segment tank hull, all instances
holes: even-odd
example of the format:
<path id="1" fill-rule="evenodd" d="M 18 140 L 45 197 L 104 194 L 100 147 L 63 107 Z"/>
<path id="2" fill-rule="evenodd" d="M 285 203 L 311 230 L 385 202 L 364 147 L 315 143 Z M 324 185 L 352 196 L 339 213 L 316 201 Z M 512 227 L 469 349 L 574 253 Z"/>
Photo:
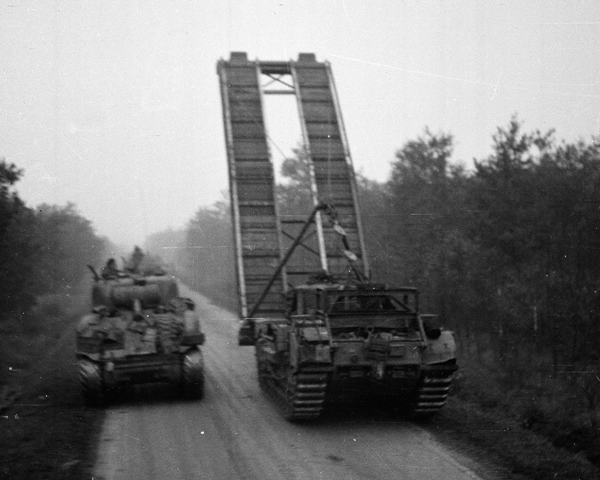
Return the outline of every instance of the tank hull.
<path id="1" fill-rule="evenodd" d="M 417 312 L 414 290 L 410 288 L 391 290 L 373 288 L 369 290 L 335 286 L 328 288 L 308 287 L 300 291 L 306 298 L 295 299 L 293 305 L 299 305 L 300 313 L 284 319 L 248 319 L 243 323 L 240 338 L 255 344 L 259 384 L 278 401 L 287 419 L 293 420 L 308 420 L 318 418 L 326 404 L 373 399 L 386 399 L 401 407 L 409 416 L 422 417 L 434 414 L 444 407 L 449 394 L 453 375 L 457 368 L 454 338 L 451 332 L 443 329 L 430 329 L 428 334 Z M 318 305 L 325 307 L 312 315 L 303 310 L 303 305 Z M 314 302 L 307 295 L 319 296 Z"/>
<path id="2" fill-rule="evenodd" d="M 152 276 L 148 277 L 129 277 L 98 281 L 92 291 L 92 312 L 81 319 L 77 327 L 76 354 L 79 364 L 79 379 L 86 404 L 103 405 L 110 393 L 120 386 L 154 383 L 167 383 L 179 388 L 186 398 L 201 398 L 204 390 L 204 365 L 200 347 L 206 339 L 201 331 L 199 317 L 194 311 L 192 300 L 179 297 L 176 283 L 170 278 Z"/>

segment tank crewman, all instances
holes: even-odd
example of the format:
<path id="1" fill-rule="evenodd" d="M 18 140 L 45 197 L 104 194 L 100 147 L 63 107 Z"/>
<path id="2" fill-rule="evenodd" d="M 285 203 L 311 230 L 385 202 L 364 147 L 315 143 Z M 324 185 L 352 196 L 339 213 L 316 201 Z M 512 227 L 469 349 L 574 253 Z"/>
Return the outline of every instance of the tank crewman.
<path id="1" fill-rule="evenodd" d="M 145 256 L 142 250 L 139 246 L 135 246 L 133 251 L 128 262 L 127 269 L 129 271 L 132 273 L 139 273 L 139 269 L 143 260 Z"/>
<path id="2" fill-rule="evenodd" d="M 102 268 L 101 275 L 104 279 L 117 278 L 119 274 L 119 272 L 116 261 L 114 258 L 109 258 L 105 266 Z"/>

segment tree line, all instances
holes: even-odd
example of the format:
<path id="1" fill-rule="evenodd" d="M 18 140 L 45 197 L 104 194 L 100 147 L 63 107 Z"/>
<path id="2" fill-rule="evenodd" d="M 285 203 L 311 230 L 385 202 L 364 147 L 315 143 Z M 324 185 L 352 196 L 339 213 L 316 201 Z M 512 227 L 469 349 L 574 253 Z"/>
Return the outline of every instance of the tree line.
<path id="1" fill-rule="evenodd" d="M 16 191 L 15 186 L 24 174 L 23 170 L 1 158 L 0 163 L 0 292 L 0 323 L 27 313 L 36 304 L 36 299 L 43 295 L 71 289 L 76 289 L 88 274 L 86 264 L 96 264 L 101 262 L 109 240 L 100 237 L 96 234 L 90 221 L 79 214 L 74 204 L 59 206 L 43 204 L 37 207 L 30 207 L 21 199 Z"/>
<path id="2" fill-rule="evenodd" d="M 508 361 L 514 350 L 525 342 L 542 347 L 551 345 L 552 367 L 554 375 L 561 365 L 587 364 L 600 360 L 596 339 L 600 331 L 598 309 L 600 278 L 600 191 L 600 146 L 599 142 L 557 143 L 552 132 L 525 132 L 514 117 L 506 128 L 499 128 L 493 138 L 493 153 L 487 158 L 475 161 L 471 172 L 450 163 L 453 138 L 449 135 L 428 132 L 401 148 L 393 165 L 390 180 L 385 186 L 372 185 L 366 198 L 367 235 L 374 257 L 374 270 L 386 280 L 417 285 L 423 293 L 424 307 L 439 314 L 466 338 L 474 334 L 484 334 L 493 340 L 489 345 L 499 361 Z"/>
<path id="3" fill-rule="evenodd" d="M 524 425 L 541 430 L 559 446 L 585 451 L 592 462 L 600 463 L 600 331 L 600 138 L 570 143 L 556 140 L 554 132 L 525 131 L 521 122 L 514 116 L 506 127 L 499 127 L 492 137 L 492 153 L 486 158 L 474 160 L 471 171 L 452 161 L 453 138 L 450 134 L 426 132 L 398 149 L 388 182 L 380 184 L 363 180 L 361 189 L 367 244 L 372 257 L 373 275 L 383 281 L 417 286 L 421 292 L 422 310 L 441 315 L 442 323 L 457 331 L 461 368 L 458 385 L 470 399 L 477 398 L 486 405 L 499 405 L 521 418 Z"/>
<path id="4" fill-rule="evenodd" d="M 552 345 L 553 370 L 591 358 L 600 360 L 595 340 L 600 332 L 598 309 L 600 280 L 600 145 L 596 139 L 568 144 L 556 140 L 553 132 L 525 132 L 517 118 L 512 118 L 506 127 L 499 127 L 492 137 L 492 152 L 486 159 L 474 159 L 473 169 L 452 160 L 453 137 L 449 134 L 426 131 L 416 139 L 409 141 L 398 150 L 387 182 L 375 182 L 358 174 L 359 197 L 373 280 L 419 287 L 422 310 L 437 314 L 464 338 L 479 333 L 487 337 L 498 359 L 506 359 L 510 354 L 512 335 L 534 341 L 536 345 Z M 227 201 L 219 201 L 212 206 L 200 208 L 184 230 L 162 232 L 149 237 L 150 250 L 159 253 L 209 295 L 218 296 L 227 305 L 225 298 L 235 297 L 232 228 Z M 306 157 L 300 147 L 282 166 L 282 174 L 288 180 L 276 190 L 281 214 L 311 211 Z"/>

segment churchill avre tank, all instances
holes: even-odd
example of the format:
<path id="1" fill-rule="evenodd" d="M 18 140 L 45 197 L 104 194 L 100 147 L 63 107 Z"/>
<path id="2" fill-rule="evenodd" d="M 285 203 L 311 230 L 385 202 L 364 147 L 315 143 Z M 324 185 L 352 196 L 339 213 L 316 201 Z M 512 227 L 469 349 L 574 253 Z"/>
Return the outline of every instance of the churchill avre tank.
<path id="1" fill-rule="evenodd" d="M 318 418 L 326 404 L 375 396 L 389 398 L 413 416 L 429 416 L 439 411 L 446 402 L 457 365 L 455 340 L 451 331 L 432 327 L 433 319 L 420 313 L 417 289 L 409 287 L 392 287 L 372 281 L 358 200 L 358 188 L 330 63 L 317 61 L 314 53 L 300 53 L 297 60 L 271 61 L 251 60 L 245 52 L 232 52 L 229 60 L 220 60 L 217 67 L 220 83 L 230 187 L 240 318 L 239 344 L 255 346 L 259 384 L 277 401 L 287 419 L 308 420 Z M 303 187 L 310 197 L 305 203 L 313 206 L 312 213 L 300 205 L 301 189 L 293 203 L 278 195 L 265 118 L 264 97 L 272 94 L 295 95 L 302 134 L 303 153 L 307 167 Z"/>

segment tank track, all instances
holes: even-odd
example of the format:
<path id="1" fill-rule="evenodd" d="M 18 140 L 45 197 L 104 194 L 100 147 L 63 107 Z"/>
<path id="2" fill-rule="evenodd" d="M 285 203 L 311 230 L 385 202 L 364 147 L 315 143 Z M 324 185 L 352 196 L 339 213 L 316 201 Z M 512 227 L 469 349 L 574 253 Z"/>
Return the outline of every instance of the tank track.
<path id="1" fill-rule="evenodd" d="M 294 374 L 290 373 L 287 379 L 284 397 L 286 403 L 284 412 L 284 416 L 289 420 L 309 420 L 317 418 L 322 412 L 324 404 L 327 384 L 327 373 L 312 373 L 300 371 Z"/>
<path id="2" fill-rule="evenodd" d="M 106 401 L 106 390 L 102 374 L 102 369 L 100 365 L 89 360 L 81 359 L 78 364 L 78 376 L 85 403 L 87 406 L 104 406 Z"/>
<path id="3" fill-rule="evenodd" d="M 198 350 L 192 350 L 184 355 L 182 362 L 182 381 L 181 379 L 183 394 L 186 399 L 202 399 L 204 395 L 204 377 L 203 360 L 201 352 Z"/>
<path id="4" fill-rule="evenodd" d="M 427 417 L 436 413 L 445 405 L 450 389 L 452 380 L 453 372 L 444 371 L 440 372 L 433 371 L 423 375 L 417 387 L 416 393 L 411 410 L 411 414 L 418 418 L 422 418 Z"/>
<path id="5" fill-rule="evenodd" d="M 285 418 L 290 421 L 300 421 L 313 420 L 319 417 L 324 407 L 328 373 L 302 371 L 294 372 L 290 371 L 286 377 L 277 378 L 272 372 L 266 361 L 261 358 L 259 345 L 256 349 L 258 377 L 260 387 L 273 398 L 281 409 Z"/>

